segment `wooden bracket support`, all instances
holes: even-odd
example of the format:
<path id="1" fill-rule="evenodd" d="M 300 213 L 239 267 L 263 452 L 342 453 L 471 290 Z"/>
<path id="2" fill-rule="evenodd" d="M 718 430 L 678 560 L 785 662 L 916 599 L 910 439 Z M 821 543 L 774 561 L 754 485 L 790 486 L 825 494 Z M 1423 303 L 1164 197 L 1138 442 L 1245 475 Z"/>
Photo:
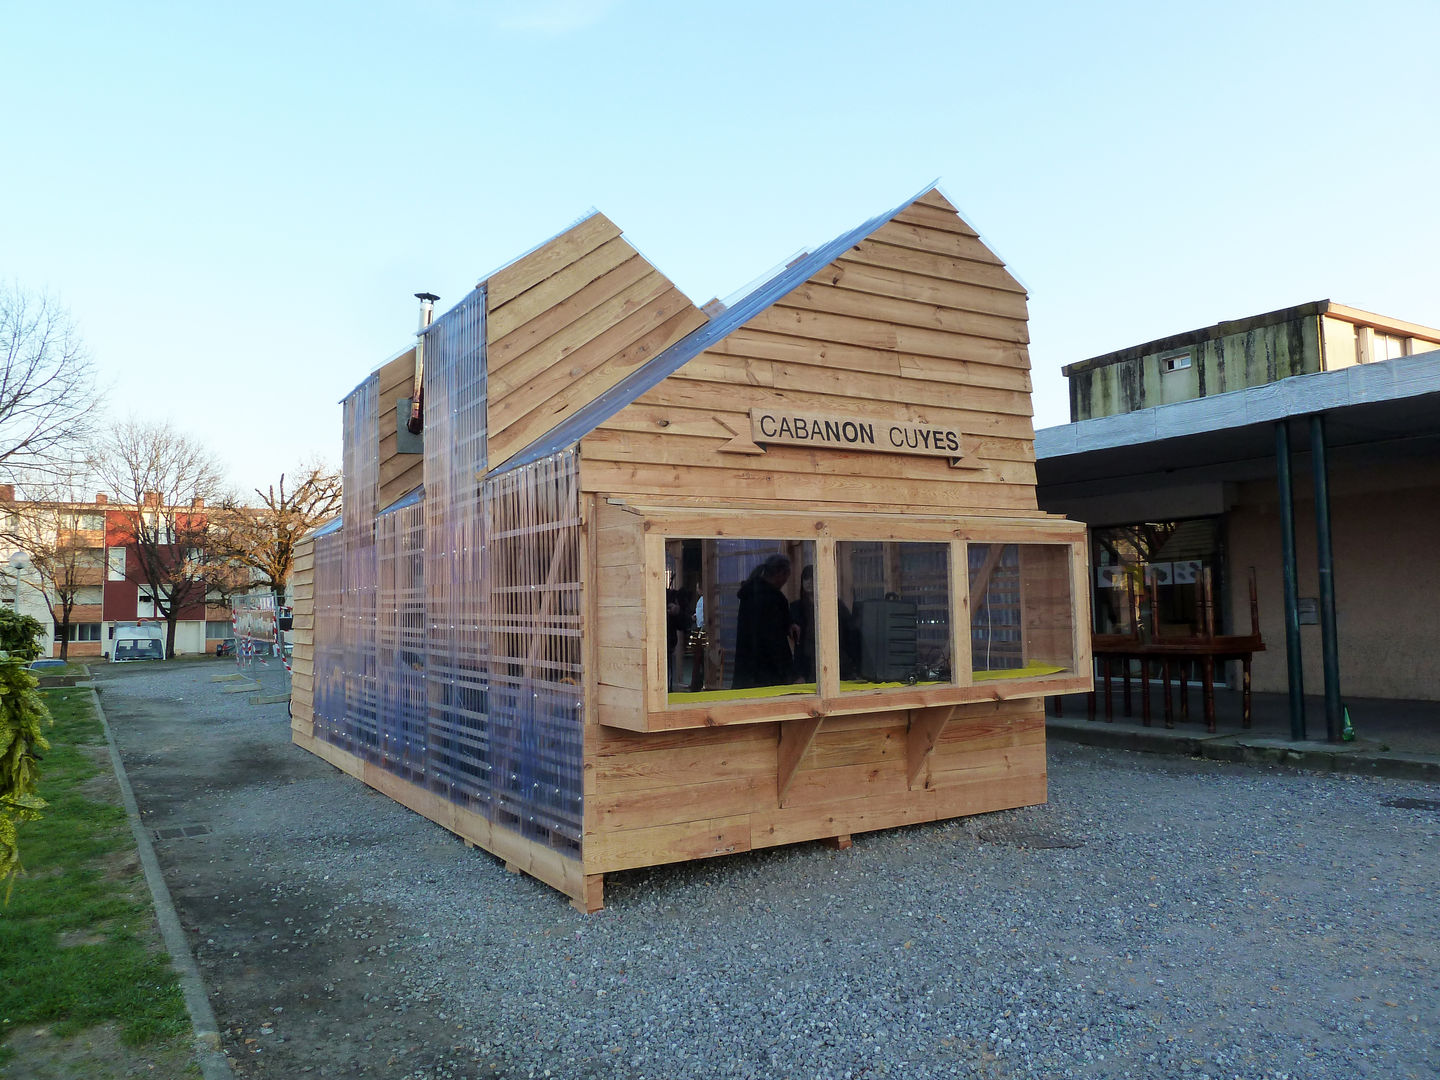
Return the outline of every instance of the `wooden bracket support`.
<path id="1" fill-rule="evenodd" d="M 797 771 L 801 760 L 811 744 L 823 721 L 823 716 L 814 716 L 781 722 L 777 762 L 777 801 L 779 806 L 784 807 L 786 793 Z"/>
<path id="2" fill-rule="evenodd" d="M 936 707 L 910 710 L 907 734 L 907 787 L 912 789 L 945 727 L 956 711 L 954 706 Z"/>

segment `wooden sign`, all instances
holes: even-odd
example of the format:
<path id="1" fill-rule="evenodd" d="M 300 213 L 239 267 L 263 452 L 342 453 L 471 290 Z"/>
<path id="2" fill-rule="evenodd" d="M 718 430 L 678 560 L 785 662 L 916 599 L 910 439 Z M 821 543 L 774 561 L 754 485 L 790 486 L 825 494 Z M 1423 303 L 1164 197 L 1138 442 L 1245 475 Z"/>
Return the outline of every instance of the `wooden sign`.
<path id="1" fill-rule="evenodd" d="M 764 453 L 762 444 L 798 445 L 821 448 L 942 457 L 949 459 L 953 467 L 961 467 L 962 459 L 972 450 L 969 438 L 957 429 L 948 426 L 823 413 L 752 409 L 750 440 L 738 438 L 724 448 L 729 452 Z"/>

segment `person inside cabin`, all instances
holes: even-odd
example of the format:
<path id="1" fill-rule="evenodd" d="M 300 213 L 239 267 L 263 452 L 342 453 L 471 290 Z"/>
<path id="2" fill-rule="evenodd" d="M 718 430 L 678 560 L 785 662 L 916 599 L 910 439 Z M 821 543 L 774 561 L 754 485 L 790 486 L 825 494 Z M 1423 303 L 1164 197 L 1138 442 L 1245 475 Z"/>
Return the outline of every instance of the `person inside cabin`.
<path id="1" fill-rule="evenodd" d="M 797 682 L 810 683 L 817 680 L 816 629 L 814 567 L 808 564 L 801 571 L 801 597 L 790 604 L 791 622 L 799 628 L 795 651 L 795 677 Z M 842 600 L 837 600 L 838 615 L 840 676 L 843 681 L 858 677 L 860 646 L 860 635 L 858 626 L 851 610 Z"/>
<path id="2" fill-rule="evenodd" d="M 790 604 L 783 591 L 791 572 L 791 562 L 787 556 L 777 553 L 769 556 L 753 570 L 738 592 L 739 601 L 732 685 L 734 689 L 783 685 L 793 682 L 794 646 L 801 628 L 792 622 Z"/>

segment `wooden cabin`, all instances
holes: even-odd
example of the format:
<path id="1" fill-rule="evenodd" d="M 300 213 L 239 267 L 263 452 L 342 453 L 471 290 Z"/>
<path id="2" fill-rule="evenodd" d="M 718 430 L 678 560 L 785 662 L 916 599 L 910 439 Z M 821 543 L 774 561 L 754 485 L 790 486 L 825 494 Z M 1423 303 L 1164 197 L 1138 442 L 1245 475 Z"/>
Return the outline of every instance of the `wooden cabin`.
<path id="1" fill-rule="evenodd" d="M 817 839 L 847 846 L 853 833 L 1043 802 L 1046 797 L 1043 696 L 1090 688 L 1088 573 L 1083 527 L 1036 509 L 1025 291 L 935 188 L 798 258 L 739 300 L 696 308 L 597 213 L 491 275 L 344 399 L 344 517 L 308 540 L 295 565 L 294 742 L 569 896 L 584 911 L 601 908 L 605 873 Z M 405 423 L 418 383 L 423 427 L 415 441 Z"/>

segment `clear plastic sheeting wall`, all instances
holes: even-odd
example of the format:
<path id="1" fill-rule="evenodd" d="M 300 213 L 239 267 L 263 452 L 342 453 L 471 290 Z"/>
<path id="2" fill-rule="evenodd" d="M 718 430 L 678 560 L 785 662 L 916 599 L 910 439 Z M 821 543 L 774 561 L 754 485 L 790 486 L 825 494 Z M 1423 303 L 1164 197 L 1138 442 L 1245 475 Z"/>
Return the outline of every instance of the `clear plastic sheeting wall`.
<path id="1" fill-rule="evenodd" d="M 483 290 L 477 290 L 425 332 L 424 481 L 423 491 L 376 515 L 378 452 L 374 379 L 345 401 L 344 525 L 316 539 L 314 733 L 318 737 L 547 847 L 578 857 L 583 825 L 583 725 L 578 462 L 570 450 L 486 480 L 486 400 Z"/>
<path id="2" fill-rule="evenodd" d="M 583 715 L 580 636 L 581 612 L 578 470 L 574 452 L 565 452 L 488 480 L 482 501 L 489 534 L 487 569 L 488 594 L 482 612 L 482 631 L 490 650 L 491 761 L 494 767 L 495 821 L 560 850 L 579 846 L 582 824 Z"/>

